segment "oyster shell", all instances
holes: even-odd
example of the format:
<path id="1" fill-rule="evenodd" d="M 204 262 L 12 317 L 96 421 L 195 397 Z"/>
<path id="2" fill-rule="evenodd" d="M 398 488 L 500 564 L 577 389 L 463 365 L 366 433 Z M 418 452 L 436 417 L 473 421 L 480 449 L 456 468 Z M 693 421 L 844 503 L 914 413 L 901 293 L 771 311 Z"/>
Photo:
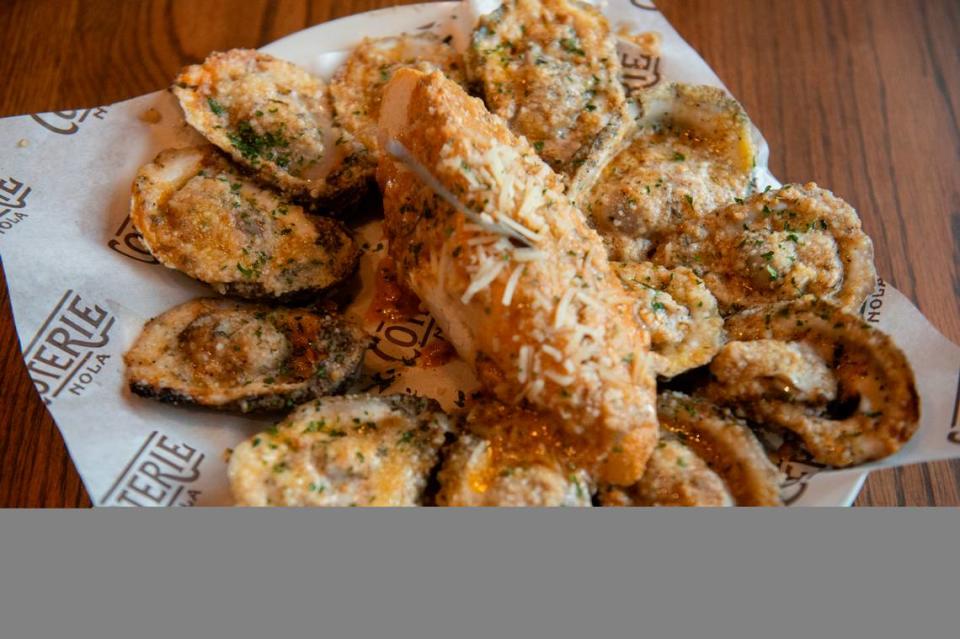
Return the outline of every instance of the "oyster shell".
<path id="1" fill-rule="evenodd" d="M 504 405 L 494 401 L 484 400 L 474 405 L 466 415 L 462 431 L 446 452 L 443 465 L 438 475 L 440 487 L 436 502 L 443 506 L 591 506 L 591 481 L 585 471 L 577 468 L 567 456 L 561 433 L 547 418 L 529 410 Z"/>
<path id="2" fill-rule="evenodd" d="M 821 401 L 805 401 L 803 396 L 785 399 L 778 393 L 765 393 L 762 398 L 747 402 L 740 402 L 735 394 L 725 399 L 739 411 L 761 424 L 780 427 L 796 433 L 817 462 L 838 467 L 860 464 L 894 454 L 915 433 L 919 423 L 919 399 L 912 370 L 905 356 L 889 337 L 857 317 L 828 302 L 808 297 L 803 299 L 750 309 L 727 319 L 726 327 L 732 340 L 774 340 L 791 343 L 802 343 L 812 348 L 829 367 L 836 382 L 836 399 L 828 403 Z"/>
<path id="3" fill-rule="evenodd" d="M 342 389 L 359 368 L 369 340 L 361 329 L 337 315 L 302 309 L 272 308 L 265 306 L 222 299 L 196 299 L 180 305 L 147 322 L 138 338 L 124 356 L 127 383 L 133 393 L 173 404 L 191 404 L 242 411 L 275 410 Z"/>
<path id="4" fill-rule="evenodd" d="M 333 219 L 308 215 L 302 208 L 245 176 L 213 146 L 163 150 L 153 161 L 140 169 L 133 185 L 131 218 L 145 245 L 159 262 L 209 284 L 219 293 L 249 298 L 287 299 L 321 291 L 341 281 L 354 271 L 359 258 L 359 249 L 344 227 Z"/>
<path id="5" fill-rule="evenodd" d="M 592 189 L 578 196 L 578 202 L 607 243 L 612 259 L 634 261 L 646 259 L 661 237 L 679 223 L 697 220 L 715 208 L 745 196 L 751 187 L 755 153 L 749 120 L 740 104 L 716 87 L 670 83 L 640 93 L 638 97 L 642 112 L 637 121 L 637 129 L 625 146 L 603 169 Z"/>
<path id="6" fill-rule="evenodd" d="M 228 467 L 230 486 L 238 506 L 415 506 L 421 504 L 430 473 L 436 463 L 439 450 L 449 429 L 449 420 L 434 400 L 407 395 L 378 396 L 353 395 L 337 397 L 327 397 L 301 405 L 275 427 L 248 439 L 234 449 Z"/>
<path id="7" fill-rule="evenodd" d="M 724 481 L 738 506 L 783 506 L 780 494 L 781 474 L 769 459 L 758 439 L 746 424 L 727 411 L 714 405 L 702 398 L 687 396 L 681 393 L 668 391 L 659 394 L 658 415 L 663 430 L 676 436 L 706 462 Z"/>
<path id="8" fill-rule="evenodd" d="M 691 270 L 684 267 L 669 269 L 649 263 L 624 263 L 612 262 L 612 268 L 635 301 L 633 308 L 637 321 L 649 331 L 651 338 L 651 350 L 656 355 L 655 366 L 659 375 L 668 378 L 710 362 L 724 342 L 723 321 L 718 312 L 716 300 L 702 281 Z"/>
<path id="9" fill-rule="evenodd" d="M 872 242 L 862 229 L 860 218 L 849 204 L 813 183 L 802 185 L 789 185 L 762 193 L 712 212 L 709 216 L 684 222 L 669 234 L 658 247 L 651 261 L 669 267 L 686 265 L 704 280 L 717 299 L 722 313 L 726 314 L 757 305 L 795 299 L 809 293 L 834 302 L 847 311 L 855 312 L 874 288 L 876 281 Z"/>
<path id="10" fill-rule="evenodd" d="M 633 125 L 624 88 L 620 81 L 620 66 L 615 42 L 606 19 L 598 9 L 586 3 L 563 0 L 506 0 L 498 10 L 481 18 L 473 34 L 467 57 L 468 72 L 471 83 L 491 112 L 504 118 L 514 133 L 525 136 L 544 160 L 556 171 L 571 179 L 575 190 L 585 189 Z"/>
<path id="11" fill-rule="evenodd" d="M 171 89 L 179 101 L 188 123 L 237 162 L 255 172 L 262 179 L 294 197 L 317 200 L 317 207 L 341 208 L 360 199 L 372 186 L 370 179 L 375 162 L 364 147 L 334 121 L 327 87 L 324 81 L 291 63 L 257 51 L 242 49 L 211 53 L 202 64 L 188 66 L 177 77 Z"/>

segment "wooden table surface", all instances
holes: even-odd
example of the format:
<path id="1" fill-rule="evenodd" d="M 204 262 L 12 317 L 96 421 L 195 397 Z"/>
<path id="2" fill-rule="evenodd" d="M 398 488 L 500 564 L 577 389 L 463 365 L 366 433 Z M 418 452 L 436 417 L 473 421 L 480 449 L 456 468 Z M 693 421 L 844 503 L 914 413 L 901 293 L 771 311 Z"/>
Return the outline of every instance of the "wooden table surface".
<path id="1" fill-rule="evenodd" d="M 915 302 L 941 332 L 960 343 L 960 86 L 960 3 L 952 0 L 661 0 L 657 4 L 683 37 L 696 48 L 738 98 L 770 142 L 772 172 L 786 182 L 814 180 L 850 201 L 858 210 L 876 248 L 878 271 Z M 5 0 L 0 6 L 5 45 L 0 61 L 0 116 L 107 104 L 166 87 L 181 66 L 199 61 L 212 50 L 260 46 L 296 30 L 339 17 L 404 2 L 385 0 L 269 0 Z M 0 300 L 0 506 L 90 506 L 90 502 L 56 428 L 28 378 L 20 354 L 4 280 Z M 858 505 L 960 505 L 960 462 L 913 466 L 871 474 Z"/>

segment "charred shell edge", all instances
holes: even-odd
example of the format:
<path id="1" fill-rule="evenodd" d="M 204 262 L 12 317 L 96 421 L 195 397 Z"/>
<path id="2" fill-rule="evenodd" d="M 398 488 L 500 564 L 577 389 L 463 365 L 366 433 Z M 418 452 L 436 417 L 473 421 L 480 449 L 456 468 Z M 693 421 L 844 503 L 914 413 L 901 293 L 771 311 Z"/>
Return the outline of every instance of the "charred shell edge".
<path id="1" fill-rule="evenodd" d="M 191 405 L 202 406 L 225 411 L 237 411 L 242 413 L 279 411 L 292 408 L 299 404 L 328 395 L 335 395 L 340 393 L 351 384 L 359 379 L 362 371 L 363 356 L 369 344 L 365 344 L 362 352 L 353 370 L 344 375 L 343 378 L 331 385 L 323 386 L 329 383 L 325 380 L 318 384 L 314 378 L 302 387 L 287 393 L 272 393 L 242 397 L 223 404 L 213 404 L 200 401 L 189 394 L 167 387 L 154 387 L 148 383 L 132 380 L 129 384 L 130 391 L 134 394 L 149 399 L 154 399 L 162 403 L 178 406 Z"/>

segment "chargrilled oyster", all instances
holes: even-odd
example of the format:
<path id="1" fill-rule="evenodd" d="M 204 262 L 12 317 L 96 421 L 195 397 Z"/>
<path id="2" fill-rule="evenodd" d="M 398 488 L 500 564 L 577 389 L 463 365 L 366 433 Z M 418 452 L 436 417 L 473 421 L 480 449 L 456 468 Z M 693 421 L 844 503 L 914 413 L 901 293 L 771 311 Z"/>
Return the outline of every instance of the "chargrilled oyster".
<path id="1" fill-rule="evenodd" d="M 443 40 L 431 33 L 422 33 L 380 38 L 365 38 L 353 51 L 336 73 L 329 84 L 334 108 L 338 121 L 368 149 L 375 159 L 378 157 L 377 126 L 384 87 L 397 69 L 404 67 L 412 67 L 424 71 L 440 70 L 448 77 L 461 84 L 465 83 L 462 58 L 450 44 L 449 39 Z"/>
<path id="2" fill-rule="evenodd" d="M 592 189 L 579 195 L 578 202 L 607 243 L 612 259 L 635 261 L 645 260 L 661 236 L 683 221 L 697 220 L 706 212 L 745 196 L 750 188 L 755 153 L 749 120 L 740 105 L 723 91 L 715 87 L 671 83 L 642 92 L 638 98 L 642 110 L 636 131 L 625 148 L 606 164 Z"/>
<path id="3" fill-rule="evenodd" d="M 573 187 L 578 190 L 587 186 L 633 125 L 620 75 L 619 59 L 607 20 L 598 9 L 585 3 L 568 0 L 506 0 L 499 9 L 481 18 L 474 32 L 467 56 L 468 71 L 471 83 L 491 111 L 505 119 L 514 133 L 525 136 L 544 160 L 556 171 L 571 179 Z"/>
<path id="4" fill-rule="evenodd" d="M 701 219 L 687 220 L 672 230 L 659 246 L 652 258 L 653 262 L 670 267 L 682 265 L 690 268 L 702 278 L 716 297 L 723 314 L 763 304 L 794 299 L 809 293 L 834 302 L 849 312 L 856 312 L 873 289 L 876 281 L 872 241 L 863 231 L 857 212 L 848 204 L 812 182 L 802 186 L 792 185 L 758 194 L 720 209 Z"/>
<path id="5" fill-rule="evenodd" d="M 780 494 L 781 473 L 771 462 L 759 441 L 747 425 L 729 412 L 699 397 L 689 397 L 679 392 L 665 392 L 660 394 L 658 404 L 658 416 L 664 432 L 672 433 L 706 462 L 724 481 L 737 506 L 782 506 Z"/>
<path id="6" fill-rule="evenodd" d="M 153 256 L 163 264 L 209 284 L 220 293 L 251 298 L 286 299 L 320 291 L 344 279 L 356 268 L 360 250 L 342 225 L 332 219 L 307 215 L 303 209 L 246 177 L 213 146 L 163 150 L 153 162 L 140 168 L 133 186 L 131 218 Z"/>
<path id="7" fill-rule="evenodd" d="M 702 459 L 670 433 L 666 431 L 651 456 L 644 474 L 640 481 L 629 487 L 604 487 L 599 494 L 600 503 L 605 506 L 733 506 L 733 500 L 723 481 Z"/>
<path id="8" fill-rule="evenodd" d="M 710 389 L 711 396 L 732 406 L 760 424 L 782 428 L 797 434 L 817 462 L 838 467 L 850 466 L 885 457 L 897 451 L 916 431 L 919 421 L 919 400 L 912 370 L 905 356 L 889 337 L 853 315 L 825 301 L 808 297 L 799 300 L 754 308 L 728 318 L 726 328 L 732 340 L 744 341 L 767 340 L 804 345 L 816 355 L 796 362 L 789 358 L 771 359 L 772 365 L 736 368 L 726 365 L 717 367 L 718 385 Z M 783 385 L 769 382 L 777 377 L 791 381 Z"/>
<path id="9" fill-rule="evenodd" d="M 353 376 L 360 366 L 369 340 L 361 329 L 337 315 L 302 309 L 276 308 L 221 299 L 197 299 L 180 305 L 149 321 L 136 341 L 125 355 L 127 384 L 135 394 L 174 404 L 192 404 L 243 411 L 274 410 L 340 390 Z"/>
<path id="10" fill-rule="evenodd" d="M 202 64 L 186 67 L 176 79 L 171 89 L 178 99 L 188 123 L 239 163 L 256 172 L 260 178 L 294 197 L 317 200 L 320 207 L 340 207 L 357 199 L 369 189 L 374 161 L 364 147 L 334 121 L 326 83 L 296 65 L 253 50 L 235 49 L 211 54 Z"/>
<path id="11" fill-rule="evenodd" d="M 824 404 L 835 399 L 837 394 L 837 381 L 831 369 L 814 347 L 804 342 L 789 342 L 770 339 L 758 339 L 750 341 L 734 341 L 726 344 L 710 363 L 710 372 L 713 380 L 705 390 L 705 395 L 727 403 L 732 402 L 736 403 L 775 398 L 812 404 Z"/>
<path id="12" fill-rule="evenodd" d="M 230 484 L 237 506 L 414 506 L 421 504 L 429 475 L 437 461 L 439 450 L 449 429 L 449 420 L 435 401 L 409 395 L 378 396 L 356 395 L 323 398 L 300 406 L 276 426 L 241 443 L 232 453 L 228 469 Z"/>
<path id="13" fill-rule="evenodd" d="M 464 425 L 455 442 L 446 452 L 443 465 L 438 475 L 440 487 L 436 502 L 442 506 L 591 506 L 591 481 L 586 472 L 577 468 L 569 457 L 563 434 L 549 419 L 530 410 L 507 406 L 494 401 L 483 400 L 474 405 L 465 416 Z"/>
<path id="14" fill-rule="evenodd" d="M 709 363 L 724 342 L 723 321 L 719 314 L 716 300 L 702 281 L 689 269 L 682 267 L 669 269 L 646 262 L 638 263 L 626 263 L 612 262 L 612 268 L 634 300 L 634 313 L 636 318 L 651 334 L 651 349 L 656 357 L 655 366 L 659 375 L 670 378 L 685 371 Z"/>

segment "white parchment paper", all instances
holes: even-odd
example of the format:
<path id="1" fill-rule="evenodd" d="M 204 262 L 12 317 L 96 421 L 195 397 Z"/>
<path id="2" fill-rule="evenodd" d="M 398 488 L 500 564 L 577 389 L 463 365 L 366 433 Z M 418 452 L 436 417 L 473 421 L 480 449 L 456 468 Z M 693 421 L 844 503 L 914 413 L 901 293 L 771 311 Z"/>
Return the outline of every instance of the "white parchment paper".
<path id="1" fill-rule="evenodd" d="M 187 299 L 212 294 L 210 289 L 158 264 L 145 252 L 128 220 L 130 186 L 137 169 L 165 148 L 196 143 L 200 138 L 185 125 L 175 100 L 165 91 L 98 108 L 11 117 L 0 120 L 0 249 L 24 360 L 32 379 L 55 419 L 95 505 L 230 505 L 224 453 L 243 439 L 276 421 L 271 417 L 248 417 L 193 408 L 175 408 L 132 396 L 124 386 L 122 356 L 148 319 Z M 899 453 L 878 463 L 840 472 L 797 461 L 784 467 L 790 478 L 785 493 L 790 503 L 812 505 L 849 504 L 863 480 L 864 470 L 960 456 L 960 427 L 956 423 L 960 349 L 937 332 L 909 301 L 889 283 L 881 282 L 863 310 L 866 321 L 892 335 L 914 367 L 922 401 L 922 422 L 918 433 Z M 422 367 L 422 354 L 442 335 L 426 313 L 399 324 L 370 322 L 366 317 L 376 266 L 384 251 L 378 222 L 356 230 L 366 252 L 361 262 L 361 288 L 347 312 L 364 321 L 376 344 L 365 360 L 366 374 L 361 386 L 373 392 L 413 391 L 436 398 L 449 410 L 456 410 L 477 385 L 467 365 L 456 359 L 440 367 Z M 490 1 L 407 6 L 363 14 L 301 31 L 264 48 L 327 78 L 362 36 L 382 36 L 423 29 L 454 35 L 457 46 L 464 46 L 475 14 L 490 9 Z M 662 37 L 660 56 L 650 56 L 624 41 L 620 52 L 630 87 L 639 88 L 670 80 L 723 86 L 703 60 L 681 39 L 649 1 L 613 0 L 602 5 L 615 29 L 659 32 Z M 760 185 L 777 183 L 766 171 L 766 145 L 756 133 L 763 148 Z"/>

